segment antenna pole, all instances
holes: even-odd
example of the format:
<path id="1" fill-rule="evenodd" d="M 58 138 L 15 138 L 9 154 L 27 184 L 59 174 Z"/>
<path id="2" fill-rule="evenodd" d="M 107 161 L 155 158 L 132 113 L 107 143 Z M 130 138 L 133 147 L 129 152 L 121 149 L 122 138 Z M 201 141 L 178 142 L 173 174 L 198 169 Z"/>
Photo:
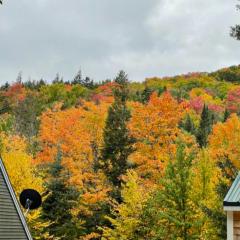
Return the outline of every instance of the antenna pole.
<path id="1" fill-rule="evenodd" d="M 29 198 L 28 200 L 27 198 L 25 208 L 27 209 L 24 215 L 26 216 L 24 217 L 26 217 L 30 209 L 32 202 Z"/>

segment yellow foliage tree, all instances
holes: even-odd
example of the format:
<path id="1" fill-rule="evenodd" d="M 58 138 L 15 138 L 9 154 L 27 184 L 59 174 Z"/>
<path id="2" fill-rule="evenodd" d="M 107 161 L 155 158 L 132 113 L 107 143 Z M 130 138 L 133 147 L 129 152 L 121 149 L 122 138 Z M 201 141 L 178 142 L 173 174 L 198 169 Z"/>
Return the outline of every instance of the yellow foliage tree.
<path id="1" fill-rule="evenodd" d="M 12 136 L 1 133 L 1 154 L 2 158 L 7 170 L 10 180 L 18 198 L 20 194 L 24 189 L 34 189 L 41 193 L 42 193 L 43 189 L 42 182 L 42 178 L 36 174 L 36 167 L 33 163 L 32 158 L 26 151 L 26 144 L 25 140 L 18 136 Z M 34 239 L 46 239 L 50 239 L 48 234 L 44 236 L 40 236 L 41 229 L 48 225 L 50 223 L 46 222 L 44 223 L 39 221 L 40 208 L 28 214 L 27 219 L 29 224 L 31 228 Z"/>
<path id="2" fill-rule="evenodd" d="M 40 192 L 42 191 L 42 179 L 35 174 L 36 169 L 33 163 L 32 158 L 26 151 L 26 143 L 21 137 L 17 136 L 8 136 L 1 133 L 1 144 L 2 142 L 1 151 L 1 155 L 9 175 L 11 182 L 16 193 L 18 196 L 21 192 L 21 191 L 27 188 L 31 188 L 35 189 Z"/>
<path id="3" fill-rule="evenodd" d="M 193 187 L 194 191 L 192 193 L 194 201 L 197 203 L 200 209 L 214 209 L 219 202 L 218 197 L 216 191 L 216 187 L 218 183 L 220 175 L 220 169 L 216 165 L 214 161 L 210 157 L 208 149 L 201 149 L 195 161 L 194 172 L 196 173 L 194 174 Z M 199 214 L 199 218 L 203 220 L 199 226 L 201 234 L 201 239 L 208 239 L 217 240 L 218 238 L 217 233 L 218 231 L 212 223 L 211 219 L 207 215 L 205 212 L 201 211 Z M 219 203 L 222 204 L 222 202 Z M 222 206 L 217 206 L 220 207 Z"/>
<path id="4" fill-rule="evenodd" d="M 108 227 L 102 228 L 103 232 L 102 239 L 105 240 L 129 240 L 134 239 L 134 233 L 137 229 L 138 225 L 140 222 L 140 215 L 142 211 L 144 204 L 147 199 L 147 194 L 142 185 L 140 185 L 139 178 L 136 172 L 132 170 L 128 170 L 128 171 L 124 179 L 125 183 L 123 184 L 123 188 L 121 192 L 122 193 L 123 203 L 119 204 L 115 204 L 115 206 L 112 213 L 113 213 L 114 217 L 107 217 L 113 227 L 113 228 Z"/>

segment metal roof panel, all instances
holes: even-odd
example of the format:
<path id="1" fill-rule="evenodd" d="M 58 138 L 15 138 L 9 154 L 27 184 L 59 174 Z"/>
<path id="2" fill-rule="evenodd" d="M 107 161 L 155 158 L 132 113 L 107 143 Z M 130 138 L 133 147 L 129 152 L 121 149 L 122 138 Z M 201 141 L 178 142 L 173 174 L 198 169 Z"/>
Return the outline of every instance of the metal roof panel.
<path id="1" fill-rule="evenodd" d="M 227 194 L 224 199 L 224 206 L 240 206 L 240 174 L 238 174 L 238 175 L 234 181 Z"/>

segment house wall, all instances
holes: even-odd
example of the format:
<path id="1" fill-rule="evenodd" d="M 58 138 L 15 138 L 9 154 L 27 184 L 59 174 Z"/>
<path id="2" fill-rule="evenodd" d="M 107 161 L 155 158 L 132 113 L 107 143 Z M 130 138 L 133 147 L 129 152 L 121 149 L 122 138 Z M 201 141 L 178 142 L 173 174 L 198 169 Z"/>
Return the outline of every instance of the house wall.
<path id="1" fill-rule="evenodd" d="M 15 206 L 12 198 L 8 189 L 5 181 L 1 172 L 0 170 L 0 240 L 27 240 L 29 239 L 26 234 L 20 218 Z"/>
<path id="2" fill-rule="evenodd" d="M 234 234 L 234 240 L 240 240 L 240 212 L 233 212 L 233 224 L 234 232 L 233 230 Z"/>

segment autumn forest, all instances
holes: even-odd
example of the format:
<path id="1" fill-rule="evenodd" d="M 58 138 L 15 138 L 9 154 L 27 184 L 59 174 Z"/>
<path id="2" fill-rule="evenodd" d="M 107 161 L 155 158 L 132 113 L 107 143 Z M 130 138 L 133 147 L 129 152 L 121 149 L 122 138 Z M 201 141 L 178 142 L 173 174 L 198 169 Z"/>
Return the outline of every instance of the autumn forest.
<path id="1" fill-rule="evenodd" d="M 233 66 L 210 73 L 192 73 L 171 77 L 146 79 L 143 83 L 129 81 L 127 74 L 123 71 L 117 73 L 115 79 L 96 83 L 88 77 L 83 78 L 80 70 L 71 81 L 66 82 L 57 74 L 51 84 L 41 80 L 37 81 L 31 80 L 24 82 L 20 73 L 14 83 L 1 85 L 0 104 L 1 154 L 17 196 L 24 188 L 34 188 L 41 193 L 43 200 L 41 208 L 28 214 L 27 219 L 34 239 L 101 239 L 105 240 L 158 239 L 226 239 L 226 217 L 223 211 L 223 199 L 238 171 L 240 154 L 239 148 L 240 138 L 240 66 Z"/>

